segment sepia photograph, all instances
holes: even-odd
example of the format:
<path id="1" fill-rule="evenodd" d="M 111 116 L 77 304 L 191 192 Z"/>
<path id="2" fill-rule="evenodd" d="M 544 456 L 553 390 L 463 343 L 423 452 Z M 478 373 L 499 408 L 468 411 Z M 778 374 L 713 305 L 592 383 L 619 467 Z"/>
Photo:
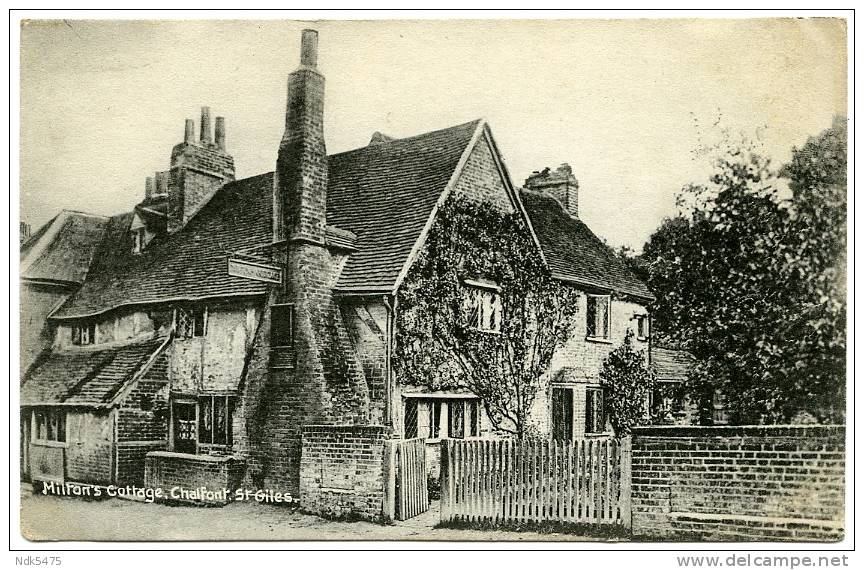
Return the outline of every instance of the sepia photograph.
<path id="1" fill-rule="evenodd" d="M 119 18 L 14 16 L 18 74 L 10 95 L 18 131 L 9 158 L 16 166 L 18 265 L 9 271 L 19 313 L 10 384 L 12 538 L 29 549 L 145 542 L 268 542 L 341 541 L 426 543 L 592 543 L 596 546 L 750 543 L 839 547 L 852 542 L 851 465 L 851 320 L 847 316 L 849 272 L 847 158 L 850 140 L 850 10 L 819 16 L 682 16 L 661 11 L 646 17 L 496 17 L 304 18 L 288 11 L 268 18 L 142 12 Z"/>

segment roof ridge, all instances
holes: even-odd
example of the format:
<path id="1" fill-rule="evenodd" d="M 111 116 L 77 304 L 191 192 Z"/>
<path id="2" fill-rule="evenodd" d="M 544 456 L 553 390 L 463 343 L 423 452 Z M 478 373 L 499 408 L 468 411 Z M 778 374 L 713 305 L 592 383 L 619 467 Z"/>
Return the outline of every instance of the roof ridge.
<path id="1" fill-rule="evenodd" d="M 422 137 L 435 135 L 447 131 L 462 128 L 466 128 L 470 125 L 476 125 L 485 121 L 482 117 L 473 120 L 458 124 L 423 132 L 405 137 L 393 137 L 388 141 L 384 141 L 374 145 L 367 145 L 328 155 L 328 158 L 341 156 L 360 151 L 372 148 L 376 149 L 382 149 L 395 143 L 404 142 L 408 142 Z"/>

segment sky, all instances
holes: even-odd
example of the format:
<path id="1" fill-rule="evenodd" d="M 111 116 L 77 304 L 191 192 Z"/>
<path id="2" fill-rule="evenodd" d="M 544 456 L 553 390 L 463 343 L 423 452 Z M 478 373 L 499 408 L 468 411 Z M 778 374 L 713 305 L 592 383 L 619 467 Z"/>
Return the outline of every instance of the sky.
<path id="1" fill-rule="evenodd" d="M 201 105 L 226 118 L 227 144 L 240 179 L 273 170 L 284 121 L 287 76 L 299 63 L 300 31 L 306 26 L 319 30 L 319 68 L 326 77 L 325 134 L 329 154 L 364 146 L 375 130 L 401 138 L 485 117 L 517 186 L 533 171 L 567 162 L 580 182 L 580 218 L 611 245 L 639 249 L 664 217 L 675 213 L 675 195 L 685 184 L 706 181 L 712 167 L 705 158 L 693 157 L 701 132 L 722 116 L 722 126 L 747 133 L 759 131 L 764 151 L 778 165 L 789 159 L 792 147 L 830 126 L 834 114 L 847 115 L 846 23 L 840 19 L 634 20 L 322 21 L 28 21 L 21 26 L 21 101 L 20 213 L 35 230 L 63 208 L 108 215 L 128 211 L 143 198 L 145 178 L 168 168 L 172 146 L 182 141 L 185 118 L 199 119 Z"/>

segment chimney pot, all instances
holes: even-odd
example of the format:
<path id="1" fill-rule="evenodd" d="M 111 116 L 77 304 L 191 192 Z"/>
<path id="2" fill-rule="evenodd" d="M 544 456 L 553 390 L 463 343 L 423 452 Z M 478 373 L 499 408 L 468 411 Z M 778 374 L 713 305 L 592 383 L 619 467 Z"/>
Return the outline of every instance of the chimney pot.
<path id="1" fill-rule="evenodd" d="M 184 143 L 189 144 L 194 144 L 194 119 L 186 119 L 185 122 Z"/>
<path id="2" fill-rule="evenodd" d="M 217 116 L 215 120 L 215 141 L 217 145 L 220 150 L 224 151 L 226 150 L 225 135 L 225 117 Z"/>
<path id="3" fill-rule="evenodd" d="M 168 195 L 168 172 L 156 172 L 156 194 L 161 196 L 162 195 Z"/>
<path id="4" fill-rule="evenodd" d="M 305 29 L 302 31 L 301 50 L 301 65 L 314 68 L 317 67 L 318 49 L 318 34 L 317 30 Z"/>
<path id="5" fill-rule="evenodd" d="M 155 191 L 155 182 L 154 177 L 147 177 L 145 183 L 145 199 L 150 199 L 154 195 Z"/>
<path id="6" fill-rule="evenodd" d="M 209 144 L 212 142 L 212 135 L 210 117 L 210 108 L 204 105 L 201 109 L 200 143 Z"/>

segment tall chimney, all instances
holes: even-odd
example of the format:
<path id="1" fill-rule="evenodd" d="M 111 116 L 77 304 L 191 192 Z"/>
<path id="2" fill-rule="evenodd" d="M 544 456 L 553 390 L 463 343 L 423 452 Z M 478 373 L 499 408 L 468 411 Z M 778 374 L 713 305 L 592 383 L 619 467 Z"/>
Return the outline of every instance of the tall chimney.
<path id="1" fill-rule="evenodd" d="M 145 183 L 145 199 L 150 199 L 154 195 L 155 191 L 155 181 L 153 177 L 147 177 Z"/>
<path id="2" fill-rule="evenodd" d="M 541 171 L 536 171 L 525 180 L 525 188 L 537 190 L 557 199 L 568 213 L 578 219 L 578 202 L 579 184 L 572 172 L 572 168 L 565 162 L 553 171 L 548 167 Z"/>
<path id="3" fill-rule="evenodd" d="M 318 33 L 313 30 L 304 30 L 302 34 L 300 66 L 288 77 L 285 131 L 279 147 L 274 184 L 274 241 L 281 241 L 286 239 L 324 245 L 325 239 L 328 168 L 323 126 L 324 98 L 324 78 L 317 68 Z"/>
<path id="4" fill-rule="evenodd" d="M 206 106 L 201 108 L 200 142 L 203 144 L 210 144 L 212 141 L 212 137 L 210 117 L 210 108 Z"/>
<path id="5" fill-rule="evenodd" d="M 192 144 L 195 142 L 194 129 L 194 119 L 186 119 L 185 121 L 184 144 Z"/>
<path id="6" fill-rule="evenodd" d="M 220 150 L 224 151 L 226 150 L 225 141 L 225 118 L 223 117 L 217 116 L 215 120 L 215 141 L 217 146 Z"/>

